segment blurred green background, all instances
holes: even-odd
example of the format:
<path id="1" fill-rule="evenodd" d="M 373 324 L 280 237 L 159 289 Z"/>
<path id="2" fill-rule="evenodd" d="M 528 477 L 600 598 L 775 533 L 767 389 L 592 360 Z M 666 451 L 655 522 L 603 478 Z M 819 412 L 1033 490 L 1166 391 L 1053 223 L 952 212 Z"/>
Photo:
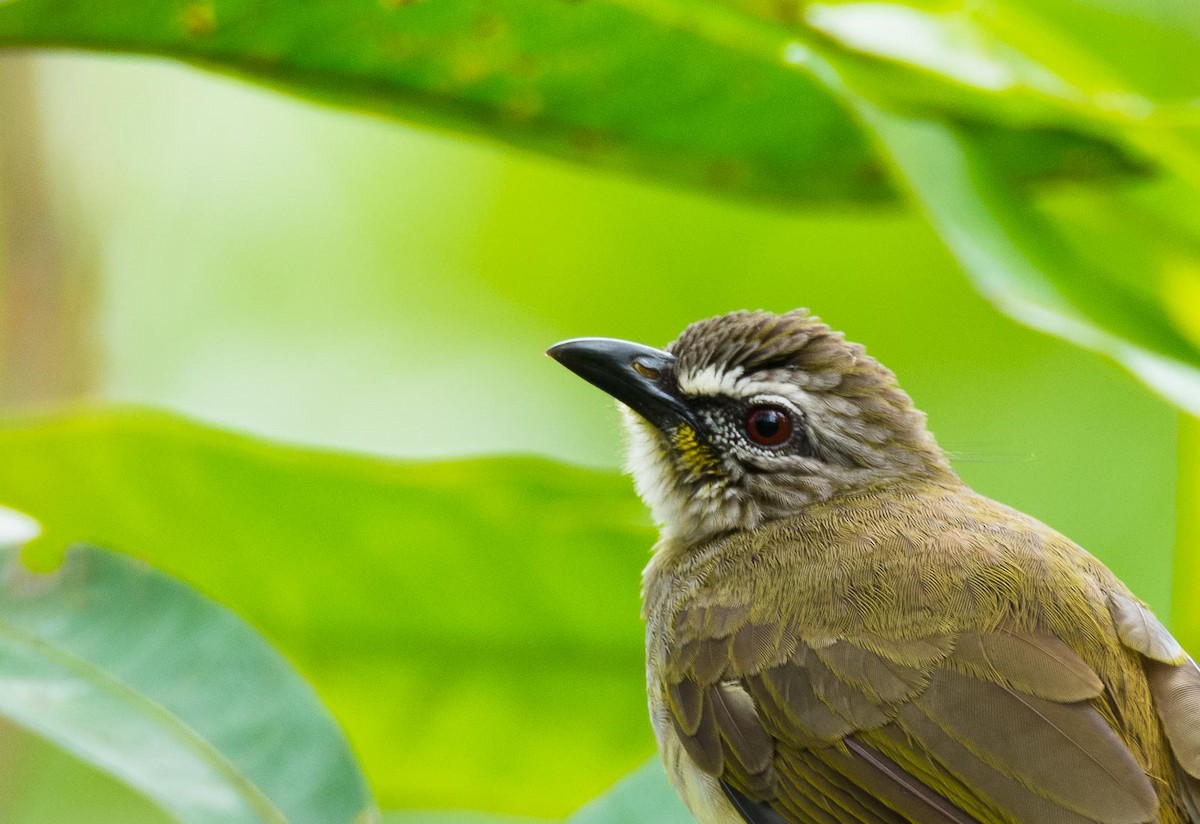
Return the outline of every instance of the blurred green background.
<path id="1" fill-rule="evenodd" d="M 921 211 L 901 203 L 813 204 L 783 208 L 724 199 L 299 101 L 241 82 L 154 59 L 33 53 L 0 54 L 0 210 L 5 216 L 4 414 L 17 418 L 127 404 L 167 410 L 214 426 L 289 444 L 407 459 L 504 454 L 535 455 L 606 470 L 621 466 L 621 435 L 612 405 L 541 355 L 548 344 L 573 335 L 606 335 L 664 345 L 692 320 L 736 309 L 809 307 L 894 369 L 965 479 L 979 490 L 1045 520 L 1101 558 L 1161 615 L 1170 615 L 1179 485 L 1190 490 L 1195 460 L 1180 461 L 1179 412 L 1109 360 L 1011 321 L 978 293 Z M 96 770 L 11 726 L 0 727 L 0 820 L 23 823 L 159 821 L 162 814 Z M 636 691 L 610 727 L 592 731 L 601 759 L 570 765 L 580 779 L 544 796 L 389 782 L 385 796 L 419 807 L 476 809 L 547 816 L 566 814 L 652 754 L 653 745 Z M 1077 247 L 1106 265 L 1120 264 L 1130 245 L 1107 234 L 1111 195 L 1062 183 L 1041 190 L 1040 209 L 1069 223 Z M 617 576 L 592 578 L 579 597 L 619 608 L 618 683 L 638 684 L 635 557 Z M 1169 85 L 1177 75 L 1147 58 L 1157 41 L 1146 36 L 1126 62 L 1151 74 L 1138 82 Z M 1178 194 L 1157 181 L 1124 183 L 1123 198 L 1169 204 Z M 1096 31 L 1116 60 L 1131 46 L 1123 33 Z M 1171 19 L 1164 30 L 1193 32 L 1195 19 Z M 1194 271 L 1174 281 L 1185 301 Z M 353 711 L 333 703 L 343 724 Z M 61 495 L 74 495 L 67 471 Z"/>

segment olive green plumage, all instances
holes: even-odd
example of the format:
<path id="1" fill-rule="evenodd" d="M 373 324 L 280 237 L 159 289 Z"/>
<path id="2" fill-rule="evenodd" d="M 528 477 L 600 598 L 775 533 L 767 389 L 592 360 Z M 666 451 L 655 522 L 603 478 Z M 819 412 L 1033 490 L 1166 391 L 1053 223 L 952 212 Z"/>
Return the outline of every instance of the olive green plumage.
<path id="1" fill-rule="evenodd" d="M 1146 607 L 1095 558 L 1039 521 L 974 493 L 956 477 L 891 373 L 805 311 L 784 314 L 738 313 L 695 324 L 666 352 L 595 339 L 563 343 L 550 354 L 629 405 L 631 471 L 664 530 L 644 579 L 648 683 L 652 721 L 669 776 L 696 817 L 705 824 L 812 822 L 1017 822 L 1037 824 L 1200 822 L 1200 671 Z"/>

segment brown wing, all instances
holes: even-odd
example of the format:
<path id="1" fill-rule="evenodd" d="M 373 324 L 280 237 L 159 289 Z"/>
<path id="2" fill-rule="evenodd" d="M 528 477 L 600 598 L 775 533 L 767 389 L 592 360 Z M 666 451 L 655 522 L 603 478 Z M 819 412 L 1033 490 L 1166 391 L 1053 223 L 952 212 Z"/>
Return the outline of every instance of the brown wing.
<path id="1" fill-rule="evenodd" d="M 697 768 L 719 779 L 746 822 L 773 822 L 1034 822 L 1038 824 L 1132 824 L 1157 820 L 1158 800 L 1149 778 L 1097 708 L 1105 688 L 1094 672 L 1058 638 L 1010 629 L 900 640 L 868 635 L 839 639 L 805 638 L 788 626 L 749 621 L 746 611 L 729 605 L 685 609 L 676 623 L 676 652 L 667 668 L 665 690 L 676 734 Z M 1167 704 L 1189 718 L 1200 705 L 1200 682 L 1175 678 L 1161 687 L 1178 697 Z M 1175 745 L 1184 766 L 1200 762 L 1194 723 Z"/>
<path id="2" fill-rule="evenodd" d="M 1144 604 L 1120 592 L 1109 595 L 1110 606 L 1121 640 L 1129 647 L 1143 656 L 1148 683 L 1175 762 L 1176 778 L 1191 820 L 1200 822 L 1200 669 Z"/>

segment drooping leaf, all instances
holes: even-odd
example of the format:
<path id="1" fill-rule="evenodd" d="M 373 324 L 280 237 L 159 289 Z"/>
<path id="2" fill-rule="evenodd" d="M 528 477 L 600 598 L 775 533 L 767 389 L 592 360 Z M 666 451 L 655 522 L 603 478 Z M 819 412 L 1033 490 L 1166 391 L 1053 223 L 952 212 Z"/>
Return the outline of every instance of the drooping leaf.
<path id="1" fill-rule="evenodd" d="M 1144 156 L 1156 170 L 1200 185 L 1200 86 L 1185 79 L 1165 84 L 1135 71 L 1119 40 L 1083 33 L 1107 19 L 1103 11 L 1074 12 L 1064 3 L 819 2 L 800 6 L 733 0 L 721 5 L 691 0 L 568 3 L 533 6 L 501 0 L 294 8 L 284 0 L 141 0 L 112 8 L 72 1 L 16 0 L 0 7 L 0 43 L 75 47 L 168 55 L 300 92 L 600 164 L 780 202 L 878 195 L 890 190 L 881 173 L 889 160 L 902 188 L 913 189 L 956 254 L 965 250 L 955 213 L 963 203 L 1049 250 L 1046 224 L 1029 221 L 1028 195 L 1016 184 L 1032 175 L 1061 174 L 1088 179 L 1113 166 L 1115 157 Z M 1041 310 L 1014 311 L 1028 296 L 1007 294 L 992 277 L 984 290 L 1017 317 L 1115 356 L 1175 401 L 1193 393 L 1160 344 L 1174 336 L 1167 307 L 1136 299 L 1128 324 L 1120 305 L 1128 296 L 1106 284 L 1078 283 L 1065 298 L 1082 317 L 1049 323 Z M 990 169 L 988 180 L 961 187 L 916 185 L 916 175 L 873 150 L 889 141 L 883 117 L 864 117 L 859 100 L 882 112 L 968 138 L 973 167 Z M 1161 27 L 1162 7 L 1138 3 L 1131 10 L 1159 49 L 1174 44 L 1174 54 L 1200 55 L 1200 38 L 1185 5 L 1168 0 L 1180 22 L 1173 34 Z M 1008 282 L 1030 281 L 1019 261 L 994 255 L 987 268 L 1009 267 Z M 1066 267 L 1042 254 L 1042 276 Z M 917 165 L 936 165 L 937 157 L 921 153 Z M 963 263 L 980 281 L 978 260 Z M 1080 282 L 1094 276 L 1082 270 L 1070 276 Z"/>
<path id="2" fill-rule="evenodd" d="M 14 0 L 0 5 L 0 46 L 67 47 L 168 56 L 315 98 L 677 184 L 785 204 L 886 198 L 893 192 L 867 142 L 841 102 L 819 82 L 790 63 L 786 51 L 799 41 L 818 48 L 823 41 L 807 33 L 792 4 L 784 3 L 760 21 L 754 10 L 686 0 L 653 0 L 522 3 L 517 0 L 465 0 L 453 3 L 366 0 L 320 5 L 273 0 L 130 0 L 113 6 L 71 0 Z M 1017 177 L 1107 174 L 1131 165 L 1105 141 L 1035 120 L 1027 130 L 984 125 L 995 155 Z M 915 81 L 909 71 L 894 85 L 910 89 Z M 985 124 L 993 123 L 987 105 L 977 113 Z"/>
<path id="3" fill-rule="evenodd" d="M 1137 71 L 1122 40 L 1102 34 L 1115 12 L 1057 3 L 825 2 L 800 5 L 734 0 L 721 4 L 688 0 L 568 3 L 531 6 L 504 0 L 294 8 L 284 0 L 138 0 L 113 9 L 71 0 L 16 0 L 0 7 L 0 44 L 76 47 L 167 55 L 315 96 L 642 174 L 785 203 L 887 194 L 884 166 L 900 174 L 900 188 L 913 189 L 956 254 L 965 250 L 954 213 L 963 203 L 1002 222 L 1004 234 L 1022 233 L 1044 252 L 1054 244 L 1046 224 L 1033 221 L 1021 180 L 1054 173 L 1089 180 L 1134 156 L 1200 190 L 1200 85 L 1183 71 L 1171 82 Z M 1129 296 L 1107 284 L 1078 283 L 1065 298 L 1081 317 L 1048 322 L 1041 306 L 1026 312 L 1026 295 L 1007 295 L 992 277 L 984 290 L 1017 317 L 1113 355 L 1175 401 L 1194 393 L 1160 344 L 1174 336 L 1168 306 L 1136 299 L 1128 324 L 1120 305 Z M 863 100 L 871 110 L 930 125 L 968 141 L 972 167 L 989 170 L 988 180 L 961 187 L 916 185 L 914 171 L 873 150 L 889 142 L 883 117 L 863 116 Z M 1128 10 L 1157 50 L 1200 57 L 1200 26 L 1181 0 L 1167 0 L 1177 27 L 1163 28 L 1161 4 L 1138 3 Z M 1029 281 L 1022 262 L 993 254 L 987 268 L 1009 267 L 1008 282 Z M 1079 268 L 1056 253 L 1037 262 L 1043 275 Z M 963 263 L 981 282 L 977 258 Z M 1094 273 L 1081 270 L 1069 278 L 1089 280 Z"/>
<path id="4" fill-rule="evenodd" d="M 1074 254 L 1051 223 L 1038 214 L 1033 204 L 1017 196 L 979 153 L 968 135 L 947 123 L 883 110 L 862 101 L 861 109 L 898 173 L 979 290 L 1016 319 L 1113 358 L 1174 403 L 1194 413 L 1200 413 L 1200 346 L 1179 331 L 1162 304 L 1106 278 Z"/>
<path id="5" fill-rule="evenodd" d="M 23 567 L 15 550 L 0 551 L 0 714 L 113 775 L 154 801 L 181 822 L 326 823 L 364 824 L 374 819 L 373 803 L 344 737 L 314 694 L 284 660 L 242 620 L 182 584 L 134 560 L 91 547 L 71 549 L 59 570 L 38 575 Z"/>
<path id="6" fill-rule="evenodd" d="M 271 446 L 157 415 L 125 413 L 21 426 L 0 431 L 0 499 L 37 515 L 46 533 L 26 551 L 31 562 L 43 568 L 71 541 L 88 540 L 143 558 L 237 611 L 267 635 L 310 679 L 345 729 L 382 804 L 392 808 L 485 810 L 544 816 L 564 815 L 611 784 L 653 751 L 645 705 L 639 577 L 654 536 L 627 480 L 612 473 L 569 468 L 547 460 L 514 458 L 411 464 Z"/>
<path id="7" fill-rule="evenodd" d="M 1200 410 L 1200 339 L 1181 317 L 1158 255 L 1137 237 L 1143 222 L 1159 237 L 1179 234 L 1169 212 L 1200 197 L 1200 108 L 1194 103 L 1200 84 L 1194 74 L 1166 86 L 1130 74 L 1118 43 L 1088 36 L 1086 26 L 1064 31 L 1060 22 L 1072 15 L 1058 4 L 897 2 L 872 3 L 855 1 L 809 6 L 806 19 L 846 47 L 875 60 L 867 66 L 814 54 L 806 62 L 859 118 L 901 187 L 927 217 L 980 291 L 1001 309 L 1018 320 L 1111 357 L 1172 402 L 1194 413 Z M 1021 99 L 1039 111 L 1038 118 L 1058 116 L 1082 130 L 1107 134 L 1117 143 L 1152 160 L 1161 179 L 1178 183 L 1185 197 L 1161 198 L 1128 226 L 1112 221 L 1104 231 L 1127 249 L 1119 271 L 1114 272 L 1070 243 L 1073 227 L 1060 225 L 996 163 L 985 141 L 964 115 L 990 99 L 1010 117 L 1022 117 L 1013 100 Z M 924 109 L 912 105 L 924 92 L 901 89 L 881 66 L 894 64 L 929 73 L 972 92 L 967 98 L 923 95 Z M 1176 49 L 1200 59 L 1200 31 L 1180 25 L 1173 34 Z M 1175 243 L 1174 267 L 1200 268 L 1200 244 L 1193 240 L 1188 250 Z M 1164 8 L 1133 4 L 1137 16 L 1161 19 Z M 1179 5 L 1180 23 L 1190 14 Z"/>

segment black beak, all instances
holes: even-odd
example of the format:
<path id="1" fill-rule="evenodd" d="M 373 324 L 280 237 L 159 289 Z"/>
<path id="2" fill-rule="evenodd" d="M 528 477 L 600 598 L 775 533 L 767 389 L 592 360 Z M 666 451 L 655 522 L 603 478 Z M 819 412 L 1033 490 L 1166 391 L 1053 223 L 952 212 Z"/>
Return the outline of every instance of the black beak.
<path id="1" fill-rule="evenodd" d="M 683 422 L 698 432 L 703 431 L 693 413 L 678 397 L 675 391 L 674 369 L 675 357 L 670 353 L 627 341 L 605 338 L 579 338 L 561 342 L 547 350 L 547 354 L 564 366 L 624 404 L 662 430 L 674 429 Z"/>

